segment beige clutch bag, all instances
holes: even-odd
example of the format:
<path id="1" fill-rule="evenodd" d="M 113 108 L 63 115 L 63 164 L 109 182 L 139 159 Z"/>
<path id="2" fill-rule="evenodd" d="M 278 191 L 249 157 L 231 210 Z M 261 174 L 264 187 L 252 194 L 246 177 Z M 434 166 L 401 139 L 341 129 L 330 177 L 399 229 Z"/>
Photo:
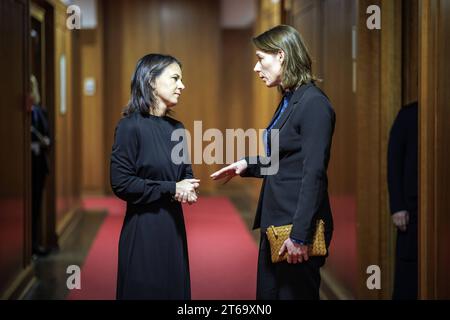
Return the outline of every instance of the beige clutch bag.
<path id="1" fill-rule="evenodd" d="M 289 236 L 292 228 L 292 224 L 288 225 L 281 226 L 275 227 L 273 225 L 267 228 L 266 233 L 270 244 L 271 252 L 271 258 L 273 263 L 276 263 L 287 260 L 287 251 L 281 256 L 278 254 L 284 242 Z M 324 256 L 327 254 L 327 250 L 325 242 L 325 237 L 324 233 L 325 231 L 324 224 L 324 220 L 318 220 L 316 224 L 316 228 L 313 239 L 313 243 L 309 247 L 309 256 Z"/>

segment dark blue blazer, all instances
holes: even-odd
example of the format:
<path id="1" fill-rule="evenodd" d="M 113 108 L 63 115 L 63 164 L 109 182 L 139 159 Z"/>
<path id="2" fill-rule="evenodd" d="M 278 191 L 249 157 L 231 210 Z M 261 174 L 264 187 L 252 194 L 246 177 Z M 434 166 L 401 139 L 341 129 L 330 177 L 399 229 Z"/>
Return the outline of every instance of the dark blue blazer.
<path id="1" fill-rule="evenodd" d="M 261 175 L 261 168 L 267 168 L 267 160 L 260 157 L 247 157 L 248 169 L 241 174 L 242 177 L 255 177 L 264 179 L 261 190 L 254 225 L 254 229 L 260 228 L 264 232 L 267 227 L 271 225 L 277 226 L 293 223 L 291 237 L 311 244 L 317 219 L 323 219 L 325 223 L 326 238 L 327 246 L 330 243 L 333 229 L 333 222 L 331 208 L 329 203 L 327 170 L 335 123 L 335 113 L 326 95 L 312 83 L 302 85 L 296 89 L 285 111 L 272 129 L 273 139 L 279 138 L 279 164 L 278 173 L 271 175 Z M 272 153 L 269 165 L 274 166 L 275 151 L 272 145 Z M 273 129 L 278 129 L 278 135 Z"/>

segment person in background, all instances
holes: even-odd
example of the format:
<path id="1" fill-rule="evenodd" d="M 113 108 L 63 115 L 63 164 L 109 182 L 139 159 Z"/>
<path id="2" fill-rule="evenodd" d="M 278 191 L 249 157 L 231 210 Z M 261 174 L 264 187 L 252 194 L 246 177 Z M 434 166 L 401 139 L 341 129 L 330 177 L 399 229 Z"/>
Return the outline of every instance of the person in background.
<path id="1" fill-rule="evenodd" d="M 418 103 L 414 102 L 401 108 L 391 128 L 388 146 L 388 184 L 390 209 L 393 222 L 397 230 L 395 273 L 393 299 L 398 300 L 411 299 L 417 299 L 418 291 Z"/>
<path id="2" fill-rule="evenodd" d="M 35 76 L 31 75 L 30 79 L 31 85 L 32 112 L 31 129 L 31 151 L 32 173 L 32 252 L 34 256 L 44 255 L 48 252 L 40 245 L 40 234 L 42 218 L 42 204 L 43 194 L 45 186 L 46 178 L 49 173 L 49 164 L 48 155 L 50 144 L 48 119 L 46 110 L 41 105 L 38 82 Z"/>

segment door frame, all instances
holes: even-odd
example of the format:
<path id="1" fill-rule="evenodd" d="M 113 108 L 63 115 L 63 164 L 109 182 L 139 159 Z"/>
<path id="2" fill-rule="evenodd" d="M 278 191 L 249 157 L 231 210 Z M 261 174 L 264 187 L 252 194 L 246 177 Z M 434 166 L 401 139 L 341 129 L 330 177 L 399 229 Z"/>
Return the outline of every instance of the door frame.
<path id="1" fill-rule="evenodd" d="M 55 187 L 56 183 L 55 170 L 55 141 L 56 137 L 55 114 L 55 101 L 54 92 L 55 85 L 54 51 L 55 46 L 54 33 L 54 8 L 52 3 L 44 0 L 32 0 L 30 3 L 30 16 L 34 13 L 38 13 L 43 20 L 44 38 L 42 59 L 43 73 L 42 81 L 43 83 L 41 90 L 44 94 L 42 100 L 46 107 L 48 115 L 49 127 L 52 143 L 49 153 L 49 162 L 50 172 L 46 179 L 43 203 L 42 220 L 42 232 L 41 245 L 47 250 L 58 247 L 58 241 L 56 233 L 56 198 Z"/>

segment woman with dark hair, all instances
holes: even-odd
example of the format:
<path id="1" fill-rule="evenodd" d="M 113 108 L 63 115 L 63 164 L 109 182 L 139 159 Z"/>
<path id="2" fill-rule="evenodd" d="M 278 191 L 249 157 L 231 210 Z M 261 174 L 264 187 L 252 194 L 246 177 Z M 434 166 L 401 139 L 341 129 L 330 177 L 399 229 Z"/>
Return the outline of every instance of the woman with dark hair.
<path id="1" fill-rule="evenodd" d="M 139 60 L 131 82 L 131 98 L 116 128 L 114 144 L 112 148 L 110 171 L 111 187 L 116 196 L 127 202 L 127 210 L 120 236 L 119 247 L 117 289 L 117 299 L 170 299 L 185 300 L 190 299 L 190 280 L 186 234 L 181 202 L 191 204 L 197 201 L 196 190 L 199 186 L 199 180 L 195 179 L 186 153 L 181 155 L 182 161 L 173 158 L 172 151 L 177 142 L 172 140 L 172 133 L 176 130 L 184 131 L 183 124 L 167 115 L 177 103 L 183 89 L 181 63 L 173 57 L 159 54 L 149 54 Z"/>
<path id="2" fill-rule="evenodd" d="M 257 299 L 319 299 L 320 275 L 320 268 L 325 262 L 325 257 L 309 257 L 309 250 L 317 220 L 325 221 L 325 235 L 326 247 L 330 244 L 333 227 L 333 223 L 328 194 L 327 169 L 335 123 L 335 114 L 326 95 L 315 85 L 311 67 L 311 58 L 299 33 L 292 27 L 285 25 L 279 25 L 259 35 L 253 39 L 256 50 L 257 61 L 254 70 L 269 88 L 277 87 L 284 96 L 265 132 L 264 138 L 266 149 L 266 159 L 247 157 L 212 174 L 213 179 L 230 179 L 239 174 L 243 177 L 264 178 L 260 196 L 254 226 L 261 229 L 257 282 Z M 287 262 L 272 263 L 270 246 L 264 231 L 271 225 L 278 226 L 293 224 L 290 236 L 284 243 L 279 254 L 284 255 L 287 251 Z M 271 166 L 277 161 L 277 171 L 264 170 Z"/>

